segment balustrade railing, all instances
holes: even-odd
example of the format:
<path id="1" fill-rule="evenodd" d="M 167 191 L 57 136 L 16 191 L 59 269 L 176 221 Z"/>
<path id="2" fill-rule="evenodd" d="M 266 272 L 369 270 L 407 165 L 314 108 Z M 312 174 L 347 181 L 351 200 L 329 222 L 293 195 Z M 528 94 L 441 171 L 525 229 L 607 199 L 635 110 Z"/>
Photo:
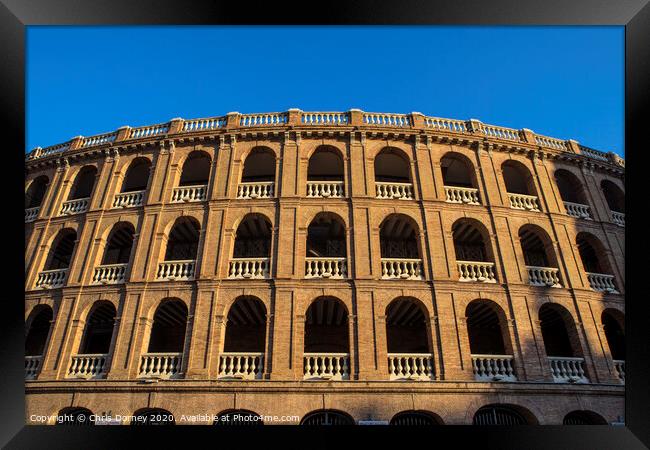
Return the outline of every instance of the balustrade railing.
<path id="1" fill-rule="evenodd" d="M 495 126 L 484 124 L 482 124 L 482 129 L 484 134 L 488 136 L 500 139 L 518 141 L 522 141 L 518 130 L 508 128 L 504 127 Z"/>
<path id="2" fill-rule="evenodd" d="M 35 379 L 39 373 L 43 358 L 40 354 L 39 356 L 25 356 L 25 379 L 30 380 Z"/>
<path id="3" fill-rule="evenodd" d="M 264 365 L 264 353 L 236 352 L 227 352 L 220 355 L 219 371 L 218 378 L 231 378 L 247 380 L 261 379 L 263 375 Z"/>
<path id="4" fill-rule="evenodd" d="M 301 115 L 301 123 L 308 125 L 347 125 L 349 122 L 349 118 L 348 113 L 342 112 L 316 112 L 312 113 L 308 112 L 303 112 Z"/>
<path id="5" fill-rule="evenodd" d="M 382 279 L 397 279 L 420 280 L 424 279 L 423 275 L 422 259 L 390 258 L 381 258 Z"/>
<path id="6" fill-rule="evenodd" d="M 425 126 L 428 128 L 432 128 L 445 131 L 460 133 L 465 133 L 468 131 L 465 122 L 460 120 L 448 119 L 433 117 L 425 117 L 424 120 Z"/>
<path id="7" fill-rule="evenodd" d="M 81 144 L 81 148 L 85 148 L 114 142 L 117 136 L 117 132 L 108 133 L 94 136 L 87 137 L 83 139 Z"/>
<path id="8" fill-rule="evenodd" d="M 169 379 L 178 378 L 181 376 L 182 364 L 182 353 L 146 353 L 141 356 L 138 378 L 152 378 Z"/>
<path id="9" fill-rule="evenodd" d="M 37 217 L 40 210 L 40 206 L 38 207 L 29 208 L 25 209 L 25 223 L 35 221 Z"/>
<path id="10" fill-rule="evenodd" d="M 349 353 L 305 353 L 303 360 L 303 379 L 308 380 L 314 380 L 318 379 L 325 380 L 349 380 Z"/>
<path id="11" fill-rule="evenodd" d="M 213 118 L 209 118 L 190 120 L 184 121 L 182 129 L 183 132 L 188 132 L 210 130 L 221 128 L 225 127 L 227 122 L 227 117 L 217 117 Z"/>
<path id="12" fill-rule="evenodd" d="M 618 293 L 614 280 L 614 275 L 595 273 L 587 272 L 587 277 L 591 288 L 597 291 L 612 293 Z"/>
<path id="13" fill-rule="evenodd" d="M 177 187 L 173 189 L 172 196 L 172 202 L 176 203 L 183 202 L 198 202 L 206 200 L 207 196 L 207 185 L 198 185 L 194 186 L 189 186 Z"/>
<path id="14" fill-rule="evenodd" d="M 466 282 L 475 282 L 496 283 L 496 276 L 494 270 L 495 264 L 492 262 L 466 261 L 457 261 L 457 265 L 459 273 L 459 281 Z"/>
<path id="15" fill-rule="evenodd" d="M 369 125 L 383 126 L 392 127 L 410 127 L 411 123 L 410 116 L 402 114 L 378 113 L 363 113 L 363 123 Z"/>
<path id="16" fill-rule="evenodd" d="M 344 181 L 307 181 L 307 188 L 306 197 L 320 197 L 329 198 L 327 197 L 337 198 L 344 197 Z"/>
<path id="17" fill-rule="evenodd" d="M 130 130 L 129 139 L 136 139 L 157 136 L 168 133 L 169 129 L 169 123 L 165 124 L 160 124 L 149 126 L 133 128 Z"/>
<path id="18" fill-rule="evenodd" d="M 562 140 L 541 135 L 535 135 L 535 141 L 538 145 L 547 147 L 559 150 L 567 150 L 566 142 Z"/>
<path id="19" fill-rule="evenodd" d="M 157 280 L 190 280 L 194 278 L 196 261 L 194 260 L 180 260 L 176 261 L 167 261 L 159 263 L 158 267 L 157 276 Z"/>
<path id="20" fill-rule="evenodd" d="M 581 154 L 585 155 L 591 158 L 606 162 L 608 161 L 608 154 L 582 145 L 578 145 Z"/>
<path id="21" fill-rule="evenodd" d="M 68 270 L 67 268 L 63 269 L 59 269 L 42 271 L 38 273 L 36 284 L 36 287 L 41 288 L 57 288 L 63 286 L 65 283 Z"/>
<path id="22" fill-rule="evenodd" d="M 108 354 L 79 354 L 71 357 L 71 363 L 65 378 L 82 378 L 86 379 L 99 378 L 104 378 L 107 371 L 107 366 Z"/>
<path id="23" fill-rule="evenodd" d="M 472 356 L 473 372 L 477 381 L 516 381 L 516 376 L 513 363 L 513 355 L 481 355 L 473 354 Z"/>
<path id="24" fill-rule="evenodd" d="M 270 198 L 274 196 L 274 182 L 250 182 L 240 183 L 238 187 L 237 198 L 242 199 Z"/>
<path id="25" fill-rule="evenodd" d="M 92 280 L 93 284 L 113 284 L 124 283 L 125 281 L 128 263 L 118 264 L 102 265 L 95 267 L 94 275 Z"/>
<path id="26" fill-rule="evenodd" d="M 511 208 L 516 209 L 532 211 L 540 211 L 539 207 L 538 198 L 537 196 L 525 195 L 524 194 L 508 193 Z"/>
<path id="27" fill-rule="evenodd" d="M 530 284 L 536 286 L 561 287 L 559 276 L 559 269 L 550 267 L 526 266 L 528 274 Z"/>
<path id="28" fill-rule="evenodd" d="M 376 197 L 382 199 L 398 199 L 409 200 L 414 199 L 413 187 L 412 183 L 379 182 L 378 182 L 376 182 Z"/>
<path id="29" fill-rule="evenodd" d="M 113 204 L 113 208 L 114 208 L 140 207 L 143 203 L 145 192 L 144 190 L 141 191 L 136 191 L 121 193 L 116 194 L 114 200 Z"/>
<path id="30" fill-rule="evenodd" d="M 411 380 L 428 381 L 434 379 L 433 355 L 428 354 L 392 353 L 388 354 L 388 363 L 390 380 Z"/>
<path id="31" fill-rule="evenodd" d="M 614 366 L 617 373 L 617 375 L 619 379 L 622 383 L 625 383 L 625 360 L 614 360 Z"/>
<path id="32" fill-rule="evenodd" d="M 479 193 L 478 189 L 472 188 L 461 187 L 451 186 L 443 186 L 446 194 L 446 202 L 453 203 L 462 203 L 476 205 L 480 205 Z"/>
<path id="33" fill-rule="evenodd" d="M 82 198 L 78 199 L 66 201 L 62 204 L 61 215 L 70 215 L 83 213 L 87 211 L 90 203 L 90 198 Z"/>
<path id="34" fill-rule="evenodd" d="M 305 262 L 305 278 L 325 278 L 340 279 L 347 278 L 347 258 L 343 257 L 306 257 Z"/>
<path id="35" fill-rule="evenodd" d="M 288 123 L 288 113 L 263 113 L 261 114 L 248 114 L 240 116 L 240 126 L 247 127 L 269 125 L 280 125 Z"/>
<path id="36" fill-rule="evenodd" d="M 553 357 L 549 356 L 548 358 L 551 369 L 553 380 L 558 383 L 587 383 L 589 382 L 584 369 L 584 358 L 574 357 Z"/>
<path id="37" fill-rule="evenodd" d="M 625 227 L 625 215 L 624 213 L 616 212 L 612 211 L 612 222 L 620 226 Z"/>
<path id="38" fill-rule="evenodd" d="M 230 260 L 229 274 L 228 277 L 238 279 L 246 278 L 257 279 L 262 279 L 269 278 L 270 272 L 270 258 L 266 257 L 260 258 L 234 258 Z"/>
<path id="39" fill-rule="evenodd" d="M 591 219 L 590 207 L 587 205 L 569 202 L 565 201 L 564 205 L 568 215 L 573 217 L 585 219 Z"/>

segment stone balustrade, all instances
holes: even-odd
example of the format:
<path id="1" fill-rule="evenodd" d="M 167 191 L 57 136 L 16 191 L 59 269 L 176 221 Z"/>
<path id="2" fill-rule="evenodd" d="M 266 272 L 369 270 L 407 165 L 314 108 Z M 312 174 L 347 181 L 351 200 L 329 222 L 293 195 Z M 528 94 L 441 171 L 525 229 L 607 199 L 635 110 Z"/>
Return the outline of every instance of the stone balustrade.
<path id="1" fill-rule="evenodd" d="M 271 198 L 274 196 L 274 182 L 248 182 L 244 183 L 240 183 L 238 187 L 237 198 L 242 199 Z"/>
<path id="2" fill-rule="evenodd" d="M 212 130 L 225 127 L 227 123 L 227 117 L 217 117 L 213 118 L 209 118 L 190 120 L 184 121 L 182 129 L 183 132 L 190 132 L 199 131 Z"/>
<path id="3" fill-rule="evenodd" d="M 459 120 L 431 117 L 426 116 L 424 119 L 425 127 L 445 131 L 459 133 L 467 133 L 468 129 L 465 122 Z"/>
<path id="4" fill-rule="evenodd" d="M 79 354 L 71 357 L 71 363 L 65 377 L 67 378 L 100 379 L 106 377 L 107 368 L 108 354 Z"/>
<path id="5" fill-rule="evenodd" d="M 381 258 L 382 279 L 422 280 L 423 276 L 422 259 L 390 258 Z"/>
<path id="6" fill-rule="evenodd" d="M 349 380 L 349 353 L 305 353 L 303 361 L 303 379 L 308 380 Z"/>
<path id="7" fill-rule="evenodd" d="M 585 374 L 584 365 L 584 358 L 574 357 L 553 357 L 549 356 L 548 358 L 554 382 L 559 383 L 588 383 L 589 381 Z"/>
<path id="8" fill-rule="evenodd" d="M 262 379 L 264 367 L 264 353 L 236 352 L 227 352 L 220 355 L 218 378 L 227 379 L 238 379 L 247 380 Z"/>
<path id="9" fill-rule="evenodd" d="M 171 202 L 175 203 L 186 202 L 196 202 L 205 201 L 207 197 L 207 185 L 197 185 L 195 186 L 189 186 L 177 187 L 173 189 Z"/>
<path id="10" fill-rule="evenodd" d="M 434 379 L 433 359 L 433 355 L 429 354 L 393 353 L 388 353 L 388 364 L 390 380 L 406 380 L 429 381 Z"/>
<path id="11" fill-rule="evenodd" d="M 496 277 L 494 269 L 495 265 L 493 262 L 467 261 L 457 261 L 457 265 L 459 273 L 459 281 L 464 282 L 475 282 L 496 283 Z"/>
<path id="12" fill-rule="evenodd" d="M 115 141 L 118 133 L 116 132 L 109 133 L 87 137 L 82 139 L 81 148 L 85 148 L 92 147 L 105 144 L 109 144 Z"/>
<path id="13" fill-rule="evenodd" d="M 409 116 L 404 114 L 376 113 L 363 113 L 363 123 L 367 125 L 383 126 L 388 127 L 411 127 L 411 121 Z"/>
<path id="14" fill-rule="evenodd" d="M 307 181 L 307 189 L 306 196 L 308 197 L 339 198 L 344 197 L 344 181 Z"/>
<path id="15" fill-rule="evenodd" d="M 347 278 L 347 257 L 306 257 L 305 262 L 305 278 L 323 278 L 342 279 Z"/>
<path id="16" fill-rule="evenodd" d="M 349 117 L 348 113 L 342 112 L 317 112 L 313 113 L 309 112 L 303 112 L 301 115 L 301 123 L 307 125 L 347 125 L 349 122 Z"/>
<path id="17" fill-rule="evenodd" d="M 526 266 L 529 279 L 529 284 L 535 286 L 558 287 L 562 287 L 559 277 L 559 269 L 550 267 Z"/>
<path id="18" fill-rule="evenodd" d="M 163 135 L 169 133 L 169 123 L 164 124 L 160 124 L 149 126 L 133 128 L 130 130 L 129 139 L 138 139 L 151 137 Z"/>
<path id="19" fill-rule="evenodd" d="M 393 199 L 410 200 L 414 199 L 413 183 L 380 182 L 376 182 L 376 197 L 382 199 Z"/>
<path id="20" fill-rule="evenodd" d="M 591 220 L 591 216 L 590 207 L 587 205 L 569 202 L 565 201 L 564 204 L 567 214 L 570 216 L 583 219 Z"/>
<path id="21" fill-rule="evenodd" d="M 118 208 L 137 207 L 142 206 L 144 199 L 145 191 L 144 190 L 140 191 L 137 191 L 121 193 L 116 194 L 114 200 L 112 207 L 114 208 Z"/>
<path id="22" fill-rule="evenodd" d="M 263 113 L 261 114 L 249 114 L 241 115 L 240 120 L 240 126 L 244 127 L 248 127 L 272 125 L 282 125 L 288 123 L 288 113 Z"/>
<path id="23" fill-rule="evenodd" d="M 581 154 L 582 154 L 590 158 L 598 160 L 605 162 L 609 160 L 608 158 L 608 154 L 582 145 L 578 145 Z"/>
<path id="24" fill-rule="evenodd" d="M 477 381 L 516 381 L 516 376 L 513 365 L 513 355 L 483 355 L 473 354 L 472 357 L 473 372 Z"/>
<path id="25" fill-rule="evenodd" d="M 245 278 L 256 279 L 262 279 L 269 278 L 270 270 L 270 258 L 266 257 L 260 258 L 234 258 L 230 260 L 230 264 L 228 278 L 239 279 Z"/>
<path id="26" fill-rule="evenodd" d="M 567 150 L 567 146 L 566 141 L 541 135 L 535 135 L 535 141 L 538 145 L 551 148 L 558 150 L 565 151 Z"/>
<path id="27" fill-rule="evenodd" d="M 612 222 L 620 226 L 625 227 L 625 215 L 624 213 L 616 212 L 612 211 Z"/>
<path id="28" fill-rule="evenodd" d="M 480 205 L 479 193 L 478 189 L 472 188 L 461 187 L 451 186 L 444 186 L 446 197 L 446 202 L 453 203 L 461 203 L 475 205 Z"/>
<path id="29" fill-rule="evenodd" d="M 83 198 L 79 199 L 71 200 L 63 202 L 61 210 L 60 215 L 70 215 L 83 213 L 87 211 L 89 207 L 90 198 Z"/>
<path id="30" fill-rule="evenodd" d="M 68 271 L 68 267 L 64 269 L 46 270 L 38 273 L 36 284 L 36 288 L 42 288 L 46 289 L 62 287 L 65 283 Z"/>
<path id="31" fill-rule="evenodd" d="M 40 355 L 36 356 L 25 356 L 25 380 L 31 380 L 35 379 L 38 375 L 42 362 L 43 357 Z"/>
<path id="32" fill-rule="evenodd" d="M 482 124 L 482 130 L 485 135 L 488 136 L 499 139 L 518 141 L 522 141 L 518 130 L 513 129 L 509 128 L 490 125 Z"/>
<path id="33" fill-rule="evenodd" d="M 181 376 L 183 353 L 146 353 L 141 356 L 138 374 L 138 378 L 152 378 L 167 379 L 180 378 Z"/>
<path id="34" fill-rule="evenodd" d="M 179 260 L 177 261 L 167 261 L 159 263 L 156 278 L 159 280 L 190 280 L 194 278 L 196 261 L 194 260 Z"/>
<path id="35" fill-rule="evenodd" d="M 531 211 L 540 211 L 538 197 L 536 196 L 512 193 L 508 193 L 511 208 L 515 209 Z"/>
<path id="36" fill-rule="evenodd" d="M 128 263 L 118 264 L 102 265 L 95 267 L 95 269 L 92 281 L 93 284 L 116 284 L 125 282 Z"/>
<path id="37" fill-rule="evenodd" d="M 613 360 L 615 370 L 620 381 L 624 384 L 625 382 L 625 360 Z"/>
<path id="38" fill-rule="evenodd" d="M 40 206 L 38 207 L 29 208 L 25 209 L 25 223 L 31 222 L 35 220 L 38 216 L 38 214 L 40 210 Z"/>
<path id="39" fill-rule="evenodd" d="M 615 284 L 613 275 L 604 274 L 587 272 L 587 277 L 590 285 L 592 289 L 597 291 L 611 293 L 618 293 Z"/>

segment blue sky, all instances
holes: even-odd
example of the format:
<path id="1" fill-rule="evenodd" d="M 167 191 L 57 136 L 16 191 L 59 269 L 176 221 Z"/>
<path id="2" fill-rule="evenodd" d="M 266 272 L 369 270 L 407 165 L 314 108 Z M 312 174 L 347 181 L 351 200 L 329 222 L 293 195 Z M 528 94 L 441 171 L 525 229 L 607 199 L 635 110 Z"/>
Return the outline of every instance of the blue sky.
<path id="1" fill-rule="evenodd" d="M 309 111 L 342 111 L 357 107 L 365 111 L 405 113 L 416 111 L 433 116 L 460 119 L 476 118 L 486 123 L 516 128 L 529 128 L 538 133 L 563 139 L 571 138 L 596 149 L 624 154 L 624 27 L 450 27 L 428 26 L 342 27 L 52 27 L 29 26 L 27 32 L 27 73 L 26 150 L 59 143 L 78 135 L 88 136 L 116 129 L 124 125 L 137 126 L 164 122 L 174 117 L 193 118 L 222 115 L 233 110 L 243 113 L 281 111 L 294 107 Z"/>

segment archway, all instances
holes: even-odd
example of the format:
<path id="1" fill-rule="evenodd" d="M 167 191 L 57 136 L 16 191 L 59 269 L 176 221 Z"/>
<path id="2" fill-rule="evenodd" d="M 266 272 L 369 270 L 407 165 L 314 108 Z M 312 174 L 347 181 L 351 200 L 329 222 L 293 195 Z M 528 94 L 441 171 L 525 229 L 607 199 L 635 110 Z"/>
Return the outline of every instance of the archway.
<path id="1" fill-rule="evenodd" d="M 333 410 L 320 410 L 311 412 L 304 416 L 299 425 L 314 425 L 318 426 L 341 425 L 354 425 L 355 423 L 351 416 L 341 411 Z"/>
<path id="2" fill-rule="evenodd" d="M 349 335 L 348 312 L 343 302 L 334 297 L 325 296 L 316 298 L 307 309 L 305 317 L 304 342 L 304 358 L 303 365 L 304 379 L 326 379 L 341 380 L 349 378 Z"/>

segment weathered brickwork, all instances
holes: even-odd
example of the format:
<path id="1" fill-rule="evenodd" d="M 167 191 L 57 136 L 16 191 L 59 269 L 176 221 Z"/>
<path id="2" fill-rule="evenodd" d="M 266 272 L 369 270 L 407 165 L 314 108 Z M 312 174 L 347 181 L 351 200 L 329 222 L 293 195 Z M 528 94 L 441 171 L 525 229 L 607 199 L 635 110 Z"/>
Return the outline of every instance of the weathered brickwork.
<path id="1" fill-rule="evenodd" d="M 341 113 L 309 113 L 291 109 L 284 113 L 228 116 L 193 121 L 178 119 L 153 127 L 121 128 L 113 133 L 32 151 L 26 158 L 25 298 L 27 422 L 32 415 L 52 415 L 70 408 L 86 408 L 93 413 L 130 415 L 145 408 L 161 408 L 175 415 L 216 414 L 228 410 L 246 410 L 267 416 L 295 415 L 294 423 L 315 410 L 340 410 L 355 420 L 389 421 L 402 411 L 428 411 L 444 424 L 471 424 L 481 406 L 509 405 L 534 424 L 560 424 L 571 411 L 590 411 L 608 423 L 622 421 L 624 410 L 624 359 L 616 340 L 624 333 L 624 162 L 618 156 L 522 130 L 409 114 L 371 114 L 357 110 Z M 324 371 L 309 377 L 313 363 Z M 224 365 L 229 354 L 238 367 Z M 160 358 L 147 366 L 146 357 Z"/>

